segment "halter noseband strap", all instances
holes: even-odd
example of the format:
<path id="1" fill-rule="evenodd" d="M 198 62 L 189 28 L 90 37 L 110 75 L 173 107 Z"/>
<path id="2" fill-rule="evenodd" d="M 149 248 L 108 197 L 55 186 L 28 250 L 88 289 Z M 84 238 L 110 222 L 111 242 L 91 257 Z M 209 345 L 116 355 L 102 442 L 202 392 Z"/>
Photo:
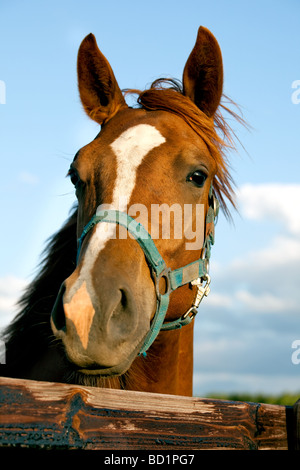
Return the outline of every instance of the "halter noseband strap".
<path id="1" fill-rule="evenodd" d="M 143 250 L 151 271 L 156 290 L 157 302 L 156 312 L 151 323 L 150 329 L 144 340 L 144 343 L 140 351 L 139 355 L 145 355 L 147 350 L 152 344 L 161 330 L 168 330 L 177 329 L 188 324 L 193 320 L 197 313 L 197 309 L 203 297 L 208 295 L 210 279 L 208 272 L 211 247 L 214 243 L 214 227 L 218 213 L 219 208 L 219 204 L 211 188 L 209 196 L 209 206 L 206 218 L 206 235 L 203 247 L 203 257 L 183 267 L 173 270 L 168 267 L 158 251 L 154 242 L 150 235 L 144 226 L 128 215 L 127 213 L 116 210 L 106 210 L 98 211 L 84 228 L 82 233 L 78 241 L 77 262 L 83 241 L 87 233 L 96 225 L 101 222 L 114 223 L 123 226 L 132 234 Z M 197 292 L 193 304 L 187 312 L 181 317 L 174 321 L 164 323 L 165 318 L 169 304 L 169 297 L 171 292 L 188 283 L 197 286 Z M 166 287 L 163 293 L 160 292 L 159 283 L 162 278 L 165 280 Z M 203 286 L 203 282 L 207 283 Z"/>

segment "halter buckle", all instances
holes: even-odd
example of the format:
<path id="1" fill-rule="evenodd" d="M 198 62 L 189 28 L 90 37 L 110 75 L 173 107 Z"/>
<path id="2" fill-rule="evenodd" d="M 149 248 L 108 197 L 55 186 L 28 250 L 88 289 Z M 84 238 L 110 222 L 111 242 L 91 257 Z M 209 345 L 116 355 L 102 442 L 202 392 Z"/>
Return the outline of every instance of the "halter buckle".
<path id="1" fill-rule="evenodd" d="M 170 274 L 169 276 L 171 269 L 166 267 L 158 274 L 157 274 L 153 268 L 152 273 L 152 274 L 154 281 L 156 293 L 158 299 L 163 295 L 169 295 L 172 291 L 170 279 Z M 163 279 L 164 281 L 164 285 L 162 290 L 161 292 L 160 280 Z"/>
<path id="2" fill-rule="evenodd" d="M 192 321 L 198 312 L 198 310 L 197 310 L 200 304 L 204 297 L 209 295 L 210 291 L 210 287 L 209 287 L 211 280 L 210 276 L 207 274 L 202 278 L 198 278 L 193 281 L 191 281 L 191 285 L 196 285 L 197 287 L 196 297 L 195 298 L 193 304 L 188 310 L 182 317 L 182 319 L 186 319 L 189 315 Z M 203 281 L 207 282 L 206 283 L 203 287 Z"/>

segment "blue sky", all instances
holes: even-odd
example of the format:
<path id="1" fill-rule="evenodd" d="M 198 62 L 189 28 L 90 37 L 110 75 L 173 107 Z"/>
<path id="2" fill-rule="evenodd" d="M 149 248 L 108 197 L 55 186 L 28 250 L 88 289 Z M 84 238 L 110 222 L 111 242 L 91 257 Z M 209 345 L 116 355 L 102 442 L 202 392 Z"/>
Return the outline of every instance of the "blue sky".
<path id="1" fill-rule="evenodd" d="M 229 224 L 221 214 L 217 227 L 216 242 L 212 254 L 212 292 L 201 307 L 196 322 L 195 347 L 195 394 L 204 396 L 212 392 L 254 392 L 277 393 L 285 391 L 300 391 L 300 365 L 292 363 L 292 342 L 300 338 L 299 286 L 300 276 L 300 214 L 299 151 L 300 95 L 291 85 L 300 78 L 300 4 L 298 0 L 209 1 L 187 0 L 182 4 L 170 0 L 146 2 L 134 1 L 56 1 L 51 2 L 0 0 L 1 27 L 0 32 L 0 144 L 1 174 L 0 327 L 6 324 L 15 312 L 13 305 L 20 291 L 33 276 L 46 239 L 62 225 L 75 199 L 70 183 L 65 177 L 69 164 L 77 150 L 95 137 L 99 127 L 86 117 L 79 101 L 76 80 L 76 57 L 80 42 L 88 33 L 93 32 L 102 51 L 110 61 L 121 88 L 143 88 L 160 76 L 170 76 L 181 79 L 185 62 L 194 44 L 199 25 L 204 25 L 211 30 L 218 40 L 222 49 L 225 73 L 224 92 L 240 105 L 245 118 L 253 128 L 249 132 L 233 122 L 235 130 L 246 151 L 241 146 L 229 156 L 237 189 L 239 213 L 233 213 L 234 224 Z"/>

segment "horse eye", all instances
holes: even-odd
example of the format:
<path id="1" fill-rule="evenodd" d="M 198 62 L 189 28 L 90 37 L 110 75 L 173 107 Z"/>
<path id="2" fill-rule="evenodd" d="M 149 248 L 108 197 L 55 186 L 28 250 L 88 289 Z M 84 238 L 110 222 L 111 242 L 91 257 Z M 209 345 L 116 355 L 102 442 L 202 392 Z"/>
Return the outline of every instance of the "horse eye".
<path id="1" fill-rule="evenodd" d="M 67 175 L 68 176 L 69 176 L 72 183 L 75 187 L 76 188 L 81 182 L 80 178 L 77 172 L 77 171 L 72 168 L 71 167 Z"/>
<path id="2" fill-rule="evenodd" d="M 187 180 L 192 182 L 198 187 L 203 187 L 204 184 L 207 178 L 207 174 L 200 170 L 197 170 L 188 176 Z"/>

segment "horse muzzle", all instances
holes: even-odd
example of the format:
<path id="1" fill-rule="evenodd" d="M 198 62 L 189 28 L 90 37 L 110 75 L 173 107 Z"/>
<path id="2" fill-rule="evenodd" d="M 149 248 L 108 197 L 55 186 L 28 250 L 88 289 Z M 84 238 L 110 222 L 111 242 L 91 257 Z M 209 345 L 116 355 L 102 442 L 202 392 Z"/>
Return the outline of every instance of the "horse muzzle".
<path id="1" fill-rule="evenodd" d="M 51 327 L 56 337 L 62 341 L 68 359 L 82 372 L 87 374 L 120 375 L 126 371 L 138 354 L 143 343 L 144 338 L 149 329 L 151 312 L 141 311 L 141 307 L 136 300 L 136 296 L 126 284 L 125 281 L 121 284 L 113 278 L 101 280 L 101 294 L 96 295 L 93 288 L 85 281 L 74 290 L 73 275 L 62 284 L 62 285 L 51 314 Z"/>

